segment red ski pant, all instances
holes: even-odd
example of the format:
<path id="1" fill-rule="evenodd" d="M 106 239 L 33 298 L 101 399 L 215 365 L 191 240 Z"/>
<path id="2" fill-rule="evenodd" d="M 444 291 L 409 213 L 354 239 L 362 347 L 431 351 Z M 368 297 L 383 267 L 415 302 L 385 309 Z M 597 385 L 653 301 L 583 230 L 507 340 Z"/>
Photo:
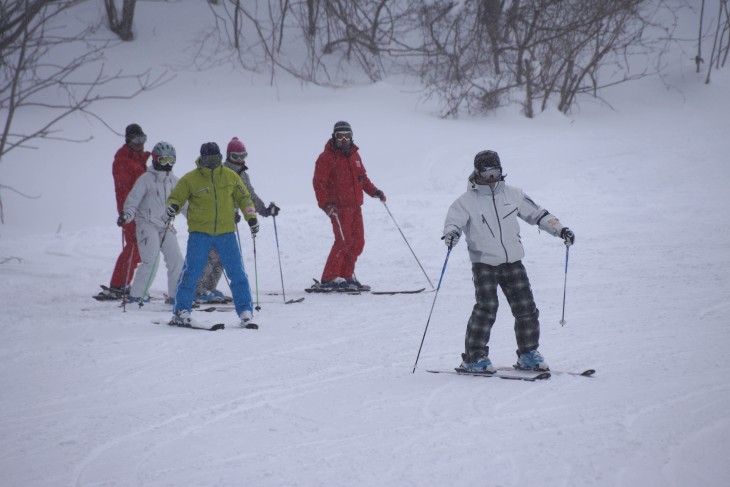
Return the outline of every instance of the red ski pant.
<path id="1" fill-rule="evenodd" d="M 356 262 L 364 247 L 364 230 L 361 209 L 358 205 L 357 207 L 337 207 L 338 217 L 332 216 L 331 220 L 335 239 L 322 275 L 322 282 L 327 282 L 339 277 L 349 280 L 353 278 Z M 340 232 L 340 224 L 342 232 Z"/>
<path id="2" fill-rule="evenodd" d="M 130 285 L 136 268 L 141 260 L 138 249 L 136 237 L 136 222 L 132 222 L 122 226 L 123 236 L 123 248 L 117 260 L 110 283 L 110 287 L 122 288 Z"/>

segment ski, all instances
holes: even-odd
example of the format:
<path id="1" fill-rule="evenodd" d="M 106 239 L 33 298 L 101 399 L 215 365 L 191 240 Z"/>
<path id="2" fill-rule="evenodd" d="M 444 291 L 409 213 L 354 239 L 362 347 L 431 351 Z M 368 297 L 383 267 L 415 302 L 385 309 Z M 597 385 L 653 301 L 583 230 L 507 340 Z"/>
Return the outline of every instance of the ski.
<path id="1" fill-rule="evenodd" d="M 292 299 L 285 301 L 284 300 L 284 304 L 291 304 L 303 302 L 306 298 L 302 297 L 297 299 Z M 266 295 L 271 296 L 280 296 L 283 294 L 276 292 L 267 292 Z"/>
<path id="2" fill-rule="evenodd" d="M 370 292 L 365 290 L 355 290 L 333 289 L 325 289 L 310 287 L 303 290 L 308 293 L 329 294 L 339 294 L 356 295 L 365 293 Z"/>
<path id="3" fill-rule="evenodd" d="M 407 294 L 416 294 L 425 291 L 425 288 L 419 288 L 421 289 L 413 290 L 407 290 L 385 291 L 371 291 L 370 294 L 377 295 L 384 295 Z"/>
<path id="4" fill-rule="evenodd" d="M 591 377 L 596 373 L 596 369 L 588 369 L 581 371 L 569 371 L 551 370 L 547 371 L 554 375 L 569 375 L 587 377 Z M 522 371 L 514 367 L 506 367 L 497 367 L 497 371 Z M 530 372 L 529 370 L 524 372 Z"/>
<path id="5" fill-rule="evenodd" d="M 432 373 L 447 373 L 466 376 L 487 377 L 496 377 L 508 380 L 517 380 L 533 382 L 540 380 L 548 379 L 552 376 L 550 372 L 535 372 L 531 374 L 529 372 L 525 374 L 513 373 L 507 373 L 506 371 L 498 370 L 497 372 L 490 374 L 488 373 L 468 372 L 457 368 L 453 370 L 439 370 L 427 369 L 427 372 Z"/>
<path id="6" fill-rule="evenodd" d="M 157 320 L 152 320 L 152 323 L 157 324 L 164 324 L 168 325 L 172 327 L 183 328 L 198 330 L 211 331 L 215 331 L 225 329 L 225 323 L 218 323 L 211 325 L 196 325 L 182 326 L 176 325 L 171 322 L 155 319 Z"/>
<path id="7" fill-rule="evenodd" d="M 335 294 L 352 294 L 357 295 L 365 293 L 370 292 L 369 287 L 363 287 L 359 289 L 339 288 L 326 288 L 318 287 L 322 285 L 317 279 L 313 279 L 315 284 L 308 288 L 305 288 L 304 291 L 308 293 Z"/>

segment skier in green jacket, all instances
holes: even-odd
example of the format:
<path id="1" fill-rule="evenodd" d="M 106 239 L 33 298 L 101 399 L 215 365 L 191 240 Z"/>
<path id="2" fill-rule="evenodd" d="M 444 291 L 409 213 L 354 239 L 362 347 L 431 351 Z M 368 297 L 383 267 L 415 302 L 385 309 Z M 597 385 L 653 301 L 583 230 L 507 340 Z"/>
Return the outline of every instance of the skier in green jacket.
<path id="1" fill-rule="evenodd" d="M 250 288 L 236 236 L 235 214 L 236 208 L 240 208 L 254 239 L 259 227 L 250 193 L 236 173 L 222 165 L 222 155 L 217 144 L 213 142 L 202 143 L 199 157 L 196 161 L 197 168 L 182 177 L 167 199 L 167 216 L 173 218 L 184 204 L 188 203 L 187 218 L 189 234 L 185 263 L 178 284 L 171 325 L 192 326 L 191 311 L 197 282 L 206 264 L 211 250 L 215 249 L 230 280 L 230 285 L 237 313 L 241 321 L 241 326 L 246 327 L 252 318 L 253 308 Z"/>

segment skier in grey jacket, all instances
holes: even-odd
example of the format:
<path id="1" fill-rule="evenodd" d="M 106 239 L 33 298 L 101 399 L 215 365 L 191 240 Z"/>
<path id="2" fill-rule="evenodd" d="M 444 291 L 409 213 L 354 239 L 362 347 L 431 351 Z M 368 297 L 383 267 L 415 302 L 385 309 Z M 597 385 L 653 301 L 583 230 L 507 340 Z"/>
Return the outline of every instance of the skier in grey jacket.
<path id="1" fill-rule="evenodd" d="M 246 172 L 248 168 L 245 163 L 248 155 L 245 145 L 237 137 L 233 137 L 227 147 L 226 159 L 224 165 L 238 174 L 250 194 L 257 213 L 264 217 L 272 216 L 276 217 L 281 209 L 272 202 L 267 206 L 256 193 Z M 195 301 L 199 303 L 224 303 L 232 300 L 216 288 L 222 276 L 223 269 L 216 251 L 212 250 L 209 255 L 208 262 L 197 284 Z M 236 224 L 240 219 L 240 215 L 236 212 Z"/>
<path id="2" fill-rule="evenodd" d="M 136 181 L 125 202 L 123 212 L 116 223 L 120 226 L 136 220 L 136 233 L 141 263 L 136 272 L 130 289 L 130 301 L 142 303 L 148 299 L 149 286 L 156 272 L 160 252 L 163 254 L 167 268 L 168 288 L 168 302 L 171 302 L 176 293 L 178 280 L 184 262 L 172 223 L 164 220 L 167 199 L 171 191 L 179 180 L 171 171 L 176 159 L 175 148 L 167 142 L 161 141 L 155 145 L 152 151 L 152 166 Z"/>
<path id="3" fill-rule="evenodd" d="M 474 171 L 470 176 L 467 191 L 450 206 L 444 225 L 443 240 L 451 250 L 464 232 L 471 262 L 476 299 L 466 330 L 465 351 L 460 368 L 469 371 L 492 373 L 496 371 L 489 358 L 489 343 L 491 329 L 495 321 L 498 307 L 497 286 L 501 288 L 510 306 L 514 317 L 518 359 L 516 367 L 527 370 L 550 370 L 539 351 L 539 315 L 522 260 L 524 254 L 517 217 L 563 240 L 566 246 L 574 244 L 575 235 L 553 215 L 538 205 L 520 189 L 505 184 L 500 158 L 495 151 L 485 150 L 475 155 Z"/>

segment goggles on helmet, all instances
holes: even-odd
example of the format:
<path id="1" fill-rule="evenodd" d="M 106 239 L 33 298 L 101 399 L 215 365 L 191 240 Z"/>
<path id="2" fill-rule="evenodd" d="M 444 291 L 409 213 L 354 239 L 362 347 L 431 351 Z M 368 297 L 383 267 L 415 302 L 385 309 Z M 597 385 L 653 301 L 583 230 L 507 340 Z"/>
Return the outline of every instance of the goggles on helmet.
<path id="1" fill-rule="evenodd" d="M 352 133 L 350 132 L 337 132 L 339 133 L 335 133 L 335 138 L 338 140 L 348 140 L 348 141 L 352 140 Z"/>
<path id="2" fill-rule="evenodd" d="M 247 152 L 243 151 L 245 152 L 230 152 L 228 156 L 231 161 L 236 162 L 244 162 L 247 157 Z"/>
<path id="3" fill-rule="evenodd" d="M 170 165 L 170 166 L 174 164 L 176 160 L 176 156 L 168 155 L 166 156 L 160 156 L 155 158 L 155 159 L 159 164 L 164 165 Z"/>
<path id="4" fill-rule="evenodd" d="M 501 177 L 502 171 L 502 167 L 489 167 L 484 170 L 477 171 L 479 176 L 484 179 L 489 179 L 490 177 L 497 178 Z"/>
<path id="5" fill-rule="evenodd" d="M 129 138 L 129 142 L 133 144 L 144 144 L 147 140 L 147 136 L 143 134 L 139 134 L 141 135 L 135 135 Z"/>

